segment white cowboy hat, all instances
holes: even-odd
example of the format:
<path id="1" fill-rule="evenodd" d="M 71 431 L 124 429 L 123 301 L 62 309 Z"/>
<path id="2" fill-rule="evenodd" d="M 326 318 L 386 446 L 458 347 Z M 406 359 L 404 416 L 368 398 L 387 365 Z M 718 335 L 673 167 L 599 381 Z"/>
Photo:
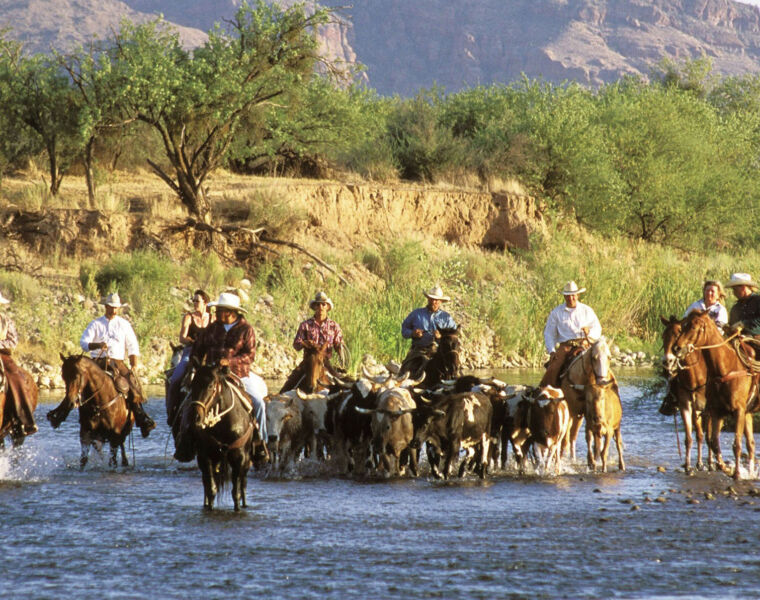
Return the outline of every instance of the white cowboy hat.
<path id="1" fill-rule="evenodd" d="M 440 300 L 445 302 L 450 301 L 450 297 L 444 295 L 442 289 L 440 285 L 436 285 L 436 286 L 422 293 L 428 298 L 436 300 Z"/>
<path id="2" fill-rule="evenodd" d="M 10 302 L 10 300 L 9 300 L 3 296 L 1 292 L 0 293 L 0 304 L 9 304 Z"/>
<path id="3" fill-rule="evenodd" d="M 216 301 L 213 301 L 208 304 L 209 307 L 214 307 L 227 309 L 235 311 L 239 313 L 243 313 L 247 312 L 246 309 L 241 306 L 240 301 L 241 302 L 240 298 L 237 294 L 226 292 L 222 292 Z"/>
<path id="4" fill-rule="evenodd" d="M 102 299 L 101 299 L 99 303 L 104 305 L 109 306 L 116 308 L 124 307 L 129 305 L 126 303 L 121 303 L 120 299 L 119 294 L 114 292 L 114 293 L 109 294 Z"/>
<path id="5" fill-rule="evenodd" d="M 331 311 L 334 306 L 332 300 L 328 297 L 326 293 L 322 291 L 316 293 L 314 299 L 309 302 L 309 308 L 314 310 L 314 305 L 318 303 L 327 303 Z"/>
<path id="6" fill-rule="evenodd" d="M 731 276 L 730 281 L 724 286 L 730 288 L 738 286 L 748 286 L 752 288 L 758 288 L 758 284 L 754 282 L 749 274 L 745 273 L 733 273 Z"/>
<path id="7" fill-rule="evenodd" d="M 586 291 L 586 288 L 578 288 L 578 287 L 575 281 L 569 281 L 560 292 L 564 295 L 574 295 L 582 293 Z"/>

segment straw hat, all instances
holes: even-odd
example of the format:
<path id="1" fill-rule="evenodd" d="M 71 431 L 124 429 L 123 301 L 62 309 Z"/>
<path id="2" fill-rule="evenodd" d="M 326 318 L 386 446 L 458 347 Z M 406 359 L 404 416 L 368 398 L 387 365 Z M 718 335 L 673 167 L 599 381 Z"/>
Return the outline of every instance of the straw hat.
<path id="1" fill-rule="evenodd" d="M 436 285 L 436 286 L 427 291 L 423 292 L 426 297 L 430 299 L 444 301 L 442 302 L 450 301 L 450 297 L 444 295 L 442 289 L 440 285 Z"/>
<path id="2" fill-rule="evenodd" d="M 121 303 L 120 297 L 118 293 L 115 292 L 110 294 L 101 299 L 100 304 L 117 308 L 128 306 L 128 303 Z"/>
<path id="3" fill-rule="evenodd" d="M 327 303 L 331 311 L 334 307 L 332 300 L 328 297 L 326 293 L 322 291 L 316 293 L 314 299 L 309 302 L 309 308 L 314 310 L 314 305 L 318 303 Z"/>
<path id="4" fill-rule="evenodd" d="M 586 292 L 586 288 L 579 288 L 575 281 L 569 281 L 560 292 L 564 295 L 574 295 Z"/>
<path id="5" fill-rule="evenodd" d="M 10 302 L 10 300 L 9 300 L 3 296 L 1 292 L 0 293 L 0 304 L 9 304 Z"/>
<path id="6" fill-rule="evenodd" d="M 726 285 L 726 287 L 731 288 L 739 286 L 748 286 L 756 289 L 758 288 L 758 284 L 754 282 L 749 274 L 745 273 L 732 273 L 730 280 Z"/>
<path id="7" fill-rule="evenodd" d="M 234 311 L 238 313 L 243 313 L 247 312 L 246 309 L 241 306 L 240 301 L 241 302 L 240 298 L 237 294 L 226 292 L 222 292 L 216 301 L 213 301 L 208 304 L 209 307 L 214 307 L 226 309 Z"/>

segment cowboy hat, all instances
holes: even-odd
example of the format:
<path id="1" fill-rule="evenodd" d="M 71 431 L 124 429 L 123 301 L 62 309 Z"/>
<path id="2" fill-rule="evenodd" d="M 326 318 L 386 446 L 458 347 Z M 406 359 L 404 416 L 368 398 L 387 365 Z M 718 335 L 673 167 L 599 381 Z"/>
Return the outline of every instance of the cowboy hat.
<path id="1" fill-rule="evenodd" d="M 435 300 L 440 300 L 445 302 L 450 301 L 450 297 L 444 295 L 442 289 L 440 285 L 436 285 L 436 286 L 422 293 L 428 298 Z"/>
<path id="2" fill-rule="evenodd" d="M 314 310 L 314 305 L 318 303 L 326 303 L 329 307 L 331 311 L 333 308 L 333 304 L 332 300 L 328 297 L 326 293 L 322 291 L 316 293 L 314 299 L 309 302 L 309 308 Z"/>
<path id="3" fill-rule="evenodd" d="M 585 292 L 587 288 L 578 288 L 578 287 L 575 281 L 568 281 L 560 292 L 564 295 L 576 295 Z"/>
<path id="4" fill-rule="evenodd" d="M 127 302 L 122 304 L 118 293 L 114 292 L 114 293 L 109 294 L 100 300 L 100 304 L 117 308 L 128 306 Z"/>
<path id="5" fill-rule="evenodd" d="M 10 300 L 9 300 L 3 296 L 1 292 L 0 293 L 0 304 L 9 304 L 10 302 Z"/>
<path id="6" fill-rule="evenodd" d="M 226 309 L 241 313 L 248 312 L 240 304 L 240 298 L 237 294 L 226 292 L 222 292 L 216 301 L 213 301 L 208 304 L 209 307 L 214 307 Z"/>
<path id="7" fill-rule="evenodd" d="M 758 284 L 754 282 L 749 274 L 745 273 L 733 273 L 730 278 L 730 281 L 726 285 L 726 287 L 731 288 L 739 286 L 748 286 L 752 288 L 758 288 Z"/>

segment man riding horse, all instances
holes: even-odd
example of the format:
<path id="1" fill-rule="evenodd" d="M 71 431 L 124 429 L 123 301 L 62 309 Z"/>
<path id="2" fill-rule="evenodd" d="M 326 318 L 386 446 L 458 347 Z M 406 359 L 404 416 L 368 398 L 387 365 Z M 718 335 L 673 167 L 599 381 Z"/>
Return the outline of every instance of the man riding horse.
<path id="1" fill-rule="evenodd" d="M 35 433 L 38 429 L 35 423 L 33 414 L 36 403 L 36 389 L 30 375 L 18 366 L 11 357 L 12 350 L 17 346 L 18 340 L 17 330 L 13 321 L 10 317 L 0 314 L 0 362 L 6 382 L 5 396 L 12 401 L 5 406 L 12 406 L 16 417 L 19 423 L 20 433 L 24 436 Z M 0 306 L 9 304 L 9 300 L 0 293 Z M 0 422 L 3 420 L 0 414 Z M 7 415 L 6 420 L 10 420 Z"/>
<path id="2" fill-rule="evenodd" d="M 147 414 L 141 406 L 145 399 L 139 380 L 134 372 L 140 354 L 138 341 L 131 325 L 127 320 L 117 314 L 119 309 L 128 305 L 121 303 L 118 293 L 111 293 L 99 302 L 105 306 L 105 314 L 89 323 L 80 339 L 80 345 L 83 350 L 90 352 L 91 356 L 99 366 L 113 376 L 118 390 L 127 392 L 126 399 L 127 406 L 131 410 L 140 429 L 143 437 L 147 437 L 156 424 Z M 127 390 L 120 390 L 121 380 L 125 381 Z M 125 362 L 125 354 L 129 359 L 129 367 Z"/>
<path id="3" fill-rule="evenodd" d="M 757 292 L 758 286 L 747 273 L 733 273 L 727 286 L 732 289 L 736 302 L 731 309 L 728 322 L 730 327 L 735 330 L 740 330 L 746 336 L 760 336 L 760 296 Z"/>
<path id="4" fill-rule="evenodd" d="M 413 310 L 404 320 L 401 327 L 403 338 L 412 340 L 412 345 L 400 368 L 400 372 L 412 372 L 413 376 L 420 372 L 419 365 L 424 365 L 433 355 L 437 348 L 437 343 L 441 336 L 440 330 L 454 330 L 458 327 L 449 313 L 441 309 L 442 303 L 450 301 L 450 297 L 444 295 L 441 287 L 438 285 L 423 293 L 427 300 L 427 306 Z"/>
<path id="5" fill-rule="evenodd" d="M 229 368 L 231 374 L 237 378 L 247 394 L 251 399 L 254 415 L 258 423 L 261 439 L 266 443 L 267 439 L 266 424 L 266 406 L 263 398 L 267 395 L 267 386 L 261 378 L 250 371 L 255 355 L 256 340 L 253 328 L 246 320 L 243 315 L 247 310 L 241 306 L 240 298 L 236 293 L 222 292 L 216 301 L 209 303 L 209 307 L 216 307 L 216 320 L 205 329 L 193 345 L 190 360 L 199 363 L 213 364 Z M 181 420 L 176 442 L 176 450 L 174 456 L 179 462 L 188 462 L 194 459 L 195 453 L 194 442 L 189 431 L 192 418 L 190 407 L 184 404 L 181 408 Z"/>
<path id="6" fill-rule="evenodd" d="M 314 316 L 302 322 L 299 326 L 292 346 L 297 350 L 304 350 L 304 355 L 308 351 L 324 349 L 325 360 L 329 361 L 334 351 L 340 352 L 343 341 L 343 336 L 340 326 L 333 320 L 328 317 L 328 312 L 333 309 L 333 302 L 324 291 L 319 291 L 309 303 L 309 308 L 314 311 Z M 280 393 L 291 390 L 297 387 L 304 376 L 303 369 L 297 367 L 282 386 Z"/>
<path id="7" fill-rule="evenodd" d="M 569 281 L 560 292 L 564 297 L 564 303 L 557 306 L 552 310 L 547 320 L 544 330 L 545 347 L 550 356 L 546 366 L 546 371 L 538 387 L 550 386 L 559 388 L 559 380 L 563 367 L 569 359 L 577 355 L 590 346 L 591 342 L 599 338 L 602 333 L 601 324 L 592 308 L 578 300 L 580 294 L 586 291 L 585 287 L 580 289 L 574 281 Z"/>

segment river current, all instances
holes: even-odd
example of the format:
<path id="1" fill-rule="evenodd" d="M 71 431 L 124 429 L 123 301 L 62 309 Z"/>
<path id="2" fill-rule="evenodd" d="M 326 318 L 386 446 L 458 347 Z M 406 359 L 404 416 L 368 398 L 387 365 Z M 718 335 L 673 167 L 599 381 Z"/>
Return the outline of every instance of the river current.
<path id="1" fill-rule="evenodd" d="M 303 460 L 289 477 L 269 480 L 252 472 L 247 489 L 249 509 L 234 514 L 228 488 L 218 498 L 218 510 L 204 513 L 201 477 L 194 464 L 180 465 L 171 459 L 172 448 L 159 389 L 146 407 L 160 424 L 148 439 L 132 438 L 128 455 L 134 467 L 109 469 L 107 449 L 99 456 L 93 452 L 86 470 L 79 471 L 78 423 L 74 412 L 59 430 L 53 430 L 43 416 L 60 397 L 49 397 L 36 411 L 40 429 L 20 450 L 0 452 L 0 583 L 3 598 L 249 598 L 257 596 L 284 598 L 760 598 L 760 498 L 754 496 L 757 479 L 749 475 L 736 485 L 725 474 L 701 472 L 689 477 L 680 470 L 673 421 L 657 413 L 660 399 L 652 372 L 620 373 L 627 472 L 618 473 L 616 450 L 611 448 L 609 474 L 590 474 L 585 467 L 585 441 L 578 439 L 578 463 L 565 463 L 561 476 L 517 475 L 516 471 L 496 472 L 483 483 L 475 478 L 442 482 L 427 478 L 364 482 L 336 476 L 323 465 Z M 532 382 L 536 374 L 502 374 L 509 383 Z M 730 439 L 723 435 L 724 457 L 731 458 Z"/>

